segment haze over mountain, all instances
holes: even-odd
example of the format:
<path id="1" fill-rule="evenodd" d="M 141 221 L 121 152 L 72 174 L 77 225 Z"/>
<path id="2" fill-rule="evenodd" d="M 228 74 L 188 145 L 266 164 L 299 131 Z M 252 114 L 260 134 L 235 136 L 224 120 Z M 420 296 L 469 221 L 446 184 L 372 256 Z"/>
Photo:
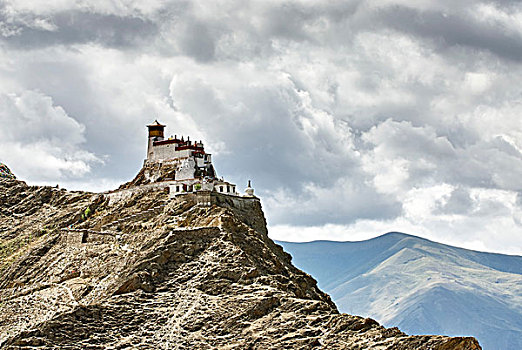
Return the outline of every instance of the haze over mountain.
<path id="1" fill-rule="evenodd" d="M 374 318 L 385 325 L 397 326 L 403 331 L 414 334 L 472 335 L 478 339 L 484 349 L 522 349 L 522 257 L 473 251 L 446 245 L 402 233 L 389 233 L 373 239 L 357 242 L 318 241 L 303 243 L 278 242 L 293 256 L 295 265 L 317 278 L 320 288 L 329 293 L 341 311 Z"/>

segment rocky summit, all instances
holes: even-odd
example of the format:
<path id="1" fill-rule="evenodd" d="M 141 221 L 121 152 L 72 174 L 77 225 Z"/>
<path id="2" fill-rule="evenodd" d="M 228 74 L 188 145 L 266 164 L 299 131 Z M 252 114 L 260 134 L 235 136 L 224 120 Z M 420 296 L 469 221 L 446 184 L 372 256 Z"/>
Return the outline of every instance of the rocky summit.
<path id="1" fill-rule="evenodd" d="M 339 313 L 329 296 L 319 290 L 314 279 L 292 265 L 290 255 L 268 238 L 264 216 L 258 199 L 243 200 L 217 193 L 208 193 L 203 202 L 199 196 L 189 194 L 171 199 L 163 188 L 137 192 L 130 189 L 101 194 L 67 191 L 59 188 L 30 186 L 15 179 L 1 178 L 0 186 L 0 348 L 5 349 L 462 349 L 481 349 L 475 338 L 453 338 L 442 336 L 408 336 L 396 328 L 385 329 L 373 320 Z"/>

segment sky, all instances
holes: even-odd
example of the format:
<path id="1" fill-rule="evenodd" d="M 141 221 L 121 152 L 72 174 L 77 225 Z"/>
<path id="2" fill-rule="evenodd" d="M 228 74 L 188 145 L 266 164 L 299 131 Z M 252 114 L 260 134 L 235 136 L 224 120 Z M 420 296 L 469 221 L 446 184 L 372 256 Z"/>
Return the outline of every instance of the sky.
<path id="1" fill-rule="evenodd" d="M 167 133 L 203 140 L 219 175 L 242 186 L 251 179 L 265 211 L 272 239 L 300 241 L 323 239 L 347 241 L 372 238 L 390 231 L 399 231 L 466 248 L 522 255 L 522 5 L 519 1 L 377 0 L 228 1 L 92 0 L 0 0 L 0 161 L 6 163 L 17 176 L 31 184 L 58 184 L 69 189 L 105 191 L 133 178 L 142 166 L 146 151 L 146 124 L 156 119 L 167 125 Z"/>

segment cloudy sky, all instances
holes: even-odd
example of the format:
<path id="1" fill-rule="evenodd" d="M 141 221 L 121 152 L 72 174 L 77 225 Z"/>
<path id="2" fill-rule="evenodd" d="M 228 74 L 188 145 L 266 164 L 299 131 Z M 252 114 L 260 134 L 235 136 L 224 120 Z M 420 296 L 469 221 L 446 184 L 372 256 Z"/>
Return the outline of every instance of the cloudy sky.
<path id="1" fill-rule="evenodd" d="M 264 1 L 59 0 L 0 0 L 0 161 L 5 162 L 18 177 L 32 184 L 59 184 L 68 188 L 98 191 L 114 188 L 135 176 L 145 158 L 146 124 L 156 119 L 168 125 L 167 133 L 202 139 L 211 153 L 218 173 L 242 186 L 251 178 L 262 200 L 272 238 L 299 241 L 318 239 L 359 240 L 396 230 L 473 249 L 522 254 L 522 4 L 518 1 L 420 0 Z"/>

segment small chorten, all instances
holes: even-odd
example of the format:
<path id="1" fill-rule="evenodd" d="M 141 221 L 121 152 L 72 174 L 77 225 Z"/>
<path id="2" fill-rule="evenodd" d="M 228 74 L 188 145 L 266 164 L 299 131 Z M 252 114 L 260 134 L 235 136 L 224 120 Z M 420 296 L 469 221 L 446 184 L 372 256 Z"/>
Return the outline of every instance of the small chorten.
<path id="1" fill-rule="evenodd" d="M 251 180 L 248 180 L 248 185 L 246 189 L 245 190 L 245 197 L 254 197 L 254 190 L 251 186 Z"/>

